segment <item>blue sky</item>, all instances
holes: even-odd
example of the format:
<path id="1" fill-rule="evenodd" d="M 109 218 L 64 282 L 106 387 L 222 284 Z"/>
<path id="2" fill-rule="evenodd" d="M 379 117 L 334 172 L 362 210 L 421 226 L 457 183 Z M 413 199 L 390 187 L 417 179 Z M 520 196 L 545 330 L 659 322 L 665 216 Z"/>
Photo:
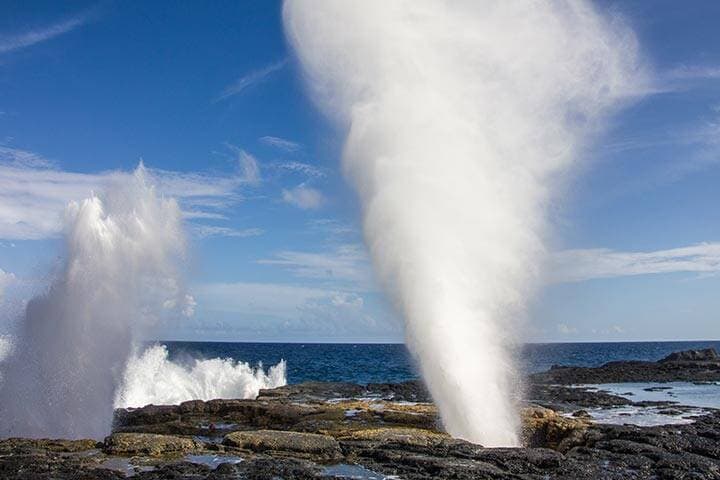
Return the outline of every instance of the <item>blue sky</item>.
<path id="1" fill-rule="evenodd" d="M 163 193 L 179 197 L 189 231 L 188 286 L 197 302 L 195 316 L 166 324 L 154 334 L 160 338 L 244 341 L 402 341 L 402 325 L 374 283 L 360 234 L 358 203 L 339 169 L 340 140 L 308 99 L 297 66 L 283 36 L 279 2 L 219 1 L 201 6 L 198 2 L 4 2 L 0 8 L 0 288 L 3 314 L 0 328 L 6 328 L 31 292 L 39 290 L 61 254 L 60 220 L 64 204 L 100 188 L 111 170 L 132 170 L 141 160 L 151 169 Z M 692 2 L 692 7 L 672 1 L 598 1 L 600 8 L 623 16 L 635 29 L 656 87 L 612 119 L 552 209 L 553 233 L 547 283 L 533 303 L 528 320 L 529 341 L 568 341 L 720 338 L 720 209 L 720 30 L 716 28 L 720 4 L 711 0 Z"/>

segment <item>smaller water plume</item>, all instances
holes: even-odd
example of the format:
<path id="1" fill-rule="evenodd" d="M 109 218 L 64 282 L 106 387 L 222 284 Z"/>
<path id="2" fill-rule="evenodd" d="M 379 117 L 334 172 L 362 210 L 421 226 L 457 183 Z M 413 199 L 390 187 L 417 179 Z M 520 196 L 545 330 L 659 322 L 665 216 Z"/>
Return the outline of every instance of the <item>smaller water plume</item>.
<path id="1" fill-rule="evenodd" d="M 148 180 L 145 168 L 141 164 L 133 175 L 118 174 L 106 192 L 69 205 L 65 215 L 66 254 L 64 263 L 45 293 L 35 297 L 28 304 L 13 339 L 13 351 L 2 363 L 2 381 L 0 385 L 0 436 L 100 438 L 110 431 L 114 400 L 136 335 L 167 312 L 167 305 L 180 305 L 186 296 L 180 287 L 178 267 L 185 252 L 180 210 L 175 201 L 159 196 Z"/>
<path id="2" fill-rule="evenodd" d="M 187 366 L 171 361 L 167 349 L 164 345 L 155 345 L 146 349 L 142 354 L 133 356 L 128 363 L 121 388 L 115 401 L 115 408 L 139 407 L 151 404 L 176 404 L 189 400 L 209 400 L 219 398 L 238 398 L 251 399 L 256 397 L 261 389 L 275 388 L 286 384 L 286 363 L 282 361 L 265 372 L 260 364 L 257 369 L 252 367 L 247 363 L 237 362 L 231 359 L 197 359 Z"/>

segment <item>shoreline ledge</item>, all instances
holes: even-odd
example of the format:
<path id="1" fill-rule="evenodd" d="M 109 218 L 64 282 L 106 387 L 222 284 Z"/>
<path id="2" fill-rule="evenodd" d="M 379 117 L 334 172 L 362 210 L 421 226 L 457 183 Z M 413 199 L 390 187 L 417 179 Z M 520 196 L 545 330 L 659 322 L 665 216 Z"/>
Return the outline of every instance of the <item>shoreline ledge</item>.
<path id="1" fill-rule="evenodd" d="M 714 350 L 677 352 L 658 362 L 612 362 L 596 368 L 558 367 L 528 377 L 527 399 L 521 410 L 523 448 L 487 448 L 448 436 L 439 422 L 437 410 L 420 382 L 359 385 L 347 383 L 310 382 L 261 391 L 255 400 L 222 399 L 206 401 L 194 400 L 179 404 L 115 410 L 113 433 L 103 440 L 45 440 L 16 438 L 0 440 L 0 478 L 11 480 L 48 479 L 118 479 L 131 477 L 142 480 L 179 479 L 393 479 L 422 480 L 440 478 L 467 479 L 720 479 L 720 411 L 707 408 L 686 423 L 645 427 L 594 422 L 590 411 L 624 408 L 657 408 L 669 416 L 688 416 L 689 408 L 670 402 L 639 402 L 601 390 L 574 386 L 580 384 L 639 382 L 695 382 L 699 384 L 720 382 L 720 358 Z"/>

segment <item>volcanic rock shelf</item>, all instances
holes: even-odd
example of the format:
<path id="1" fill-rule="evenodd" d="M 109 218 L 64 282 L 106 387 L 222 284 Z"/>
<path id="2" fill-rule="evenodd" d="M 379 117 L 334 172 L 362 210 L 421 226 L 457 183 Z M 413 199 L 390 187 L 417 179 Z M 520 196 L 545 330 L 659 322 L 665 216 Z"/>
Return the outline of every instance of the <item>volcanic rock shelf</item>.
<path id="1" fill-rule="evenodd" d="M 114 433 L 101 442 L 90 440 L 46 440 L 12 439 L 0 441 L 0 479 L 112 479 L 130 476 L 137 479 L 321 479 L 344 478 L 425 480 L 439 478 L 472 479 L 720 479 L 720 412 L 710 410 L 692 424 L 648 427 L 594 424 L 582 409 L 634 405 L 629 399 L 601 392 L 548 383 L 561 368 L 536 376 L 528 394 L 533 400 L 522 409 L 522 448 L 487 448 L 448 436 L 441 428 L 437 411 L 420 383 L 358 385 L 337 383 L 307 383 L 263 391 L 256 400 L 228 400 L 192 401 L 172 406 L 150 406 L 116 411 Z M 672 364 L 671 372 L 680 372 L 683 364 L 689 376 L 714 371 L 715 361 L 708 352 L 698 355 L 687 353 L 640 369 L 667 372 L 661 365 Z M 630 370 L 607 365 L 596 369 L 584 369 L 583 384 L 594 380 L 611 370 L 626 372 Z M 574 368 L 573 379 L 582 371 Z"/>

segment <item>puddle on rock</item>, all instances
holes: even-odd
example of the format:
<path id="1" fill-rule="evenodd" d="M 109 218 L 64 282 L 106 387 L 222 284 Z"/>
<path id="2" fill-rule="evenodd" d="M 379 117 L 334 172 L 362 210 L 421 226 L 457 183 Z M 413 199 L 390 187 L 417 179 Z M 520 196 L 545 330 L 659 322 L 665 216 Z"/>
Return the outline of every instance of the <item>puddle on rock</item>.
<path id="1" fill-rule="evenodd" d="M 204 423 L 197 426 L 200 428 L 210 430 L 228 430 L 233 429 L 237 427 L 237 423 Z"/>
<path id="2" fill-rule="evenodd" d="M 209 444 L 221 444 L 224 438 L 224 436 L 212 436 L 200 435 L 199 435 L 192 436 L 194 440 Z"/>
<path id="3" fill-rule="evenodd" d="M 186 455 L 183 460 L 193 463 L 204 465 L 214 469 L 221 464 L 226 463 L 230 463 L 234 464 L 242 462 L 242 458 L 237 456 L 227 455 L 203 454 L 205 455 Z"/>
<path id="4" fill-rule="evenodd" d="M 720 386 L 716 383 L 666 382 L 668 383 L 614 383 L 577 385 L 580 387 L 602 391 L 627 398 L 634 402 L 672 402 L 676 404 L 692 407 L 720 408 Z"/>
<path id="5" fill-rule="evenodd" d="M 327 476 L 333 476 L 339 478 L 357 480 L 399 480 L 399 477 L 392 475 L 385 475 L 373 471 L 359 465 L 347 464 L 326 465 L 322 473 Z"/>
<path id="6" fill-rule="evenodd" d="M 155 468 L 152 466 L 140 466 L 132 464 L 129 458 L 121 457 L 110 457 L 98 466 L 101 469 L 111 470 L 120 472 L 129 478 L 140 472 L 150 471 Z"/>
<path id="7" fill-rule="evenodd" d="M 694 423 L 696 417 L 708 413 L 704 410 L 699 408 L 685 409 L 678 411 L 668 411 L 667 407 L 622 406 L 622 407 L 591 409 L 586 410 L 595 422 L 599 423 L 623 425 L 628 424 L 641 426 L 677 425 Z"/>

